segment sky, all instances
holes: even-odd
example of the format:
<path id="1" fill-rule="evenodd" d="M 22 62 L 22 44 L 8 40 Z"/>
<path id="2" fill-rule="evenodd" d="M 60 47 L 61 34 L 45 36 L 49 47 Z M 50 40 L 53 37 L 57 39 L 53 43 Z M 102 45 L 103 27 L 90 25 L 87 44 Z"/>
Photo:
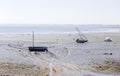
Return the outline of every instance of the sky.
<path id="1" fill-rule="evenodd" d="M 120 24 L 120 0 L 0 0 L 0 24 Z"/>

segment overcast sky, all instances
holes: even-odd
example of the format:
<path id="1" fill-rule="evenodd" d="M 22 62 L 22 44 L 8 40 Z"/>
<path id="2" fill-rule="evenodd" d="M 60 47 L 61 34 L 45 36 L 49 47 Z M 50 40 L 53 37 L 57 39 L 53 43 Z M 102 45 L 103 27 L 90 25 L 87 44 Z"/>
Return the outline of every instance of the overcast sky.
<path id="1" fill-rule="evenodd" d="M 120 0 L 0 0 L 0 24 L 120 24 Z"/>

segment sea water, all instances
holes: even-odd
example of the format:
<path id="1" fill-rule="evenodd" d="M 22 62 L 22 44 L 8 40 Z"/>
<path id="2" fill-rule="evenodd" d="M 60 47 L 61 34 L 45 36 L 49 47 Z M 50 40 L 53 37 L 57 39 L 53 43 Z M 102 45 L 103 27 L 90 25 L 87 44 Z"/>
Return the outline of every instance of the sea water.
<path id="1" fill-rule="evenodd" d="M 30 32 L 34 31 L 38 33 L 44 33 L 42 34 L 47 33 L 77 33 L 76 27 L 79 28 L 80 32 L 87 33 L 103 32 L 120 32 L 120 25 L 100 25 L 96 24 L 98 25 L 93 24 L 92 26 L 92 24 L 88 25 L 81 25 L 67 24 L 0 24 L 0 33 L 32 33 Z"/>

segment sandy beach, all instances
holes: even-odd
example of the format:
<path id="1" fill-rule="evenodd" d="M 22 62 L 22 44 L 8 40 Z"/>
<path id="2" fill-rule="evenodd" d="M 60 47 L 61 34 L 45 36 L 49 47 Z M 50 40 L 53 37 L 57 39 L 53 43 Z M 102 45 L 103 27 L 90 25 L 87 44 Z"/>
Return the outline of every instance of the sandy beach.
<path id="1" fill-rule="evenodd" d="M 32 45 L 32 35 L 30 34 L 0 34 L 0 76 L 120 76 L 120 51 L 119 53 L 120 47 L 120 33 L 85 33 L 85 35 L 88 39 L 88 42 L 83 44 L 76 43 L 74 39 L 79 38 L 78 34 L 42 34 L 36 33 L 35 36 L 35 46 L 47 46 L 48 48 L 48 52 L 38 52 L 40 53 L 29 52 L 28 47 Z M 112 42 L 104 42 L 104 40 L 107 36 L 108 37 L 112 38 Z"/>

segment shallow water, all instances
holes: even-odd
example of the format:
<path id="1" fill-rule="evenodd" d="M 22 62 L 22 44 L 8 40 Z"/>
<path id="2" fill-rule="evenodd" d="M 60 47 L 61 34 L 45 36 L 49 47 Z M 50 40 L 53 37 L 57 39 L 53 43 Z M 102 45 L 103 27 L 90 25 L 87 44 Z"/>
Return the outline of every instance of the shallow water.
<path id="1" fill-rule="evenodd" d="M 3 26 L 1 23 L 0 29 L 0 33 L 31 33 L 29 32 L 34 31 L 40 33 L 72 33 L 77 32 L 76 29 L 77 26 L 80 30 L 80 31 L 89 33 L 92 32 L 119 32 L 120 30 L 119 31 L 120 25 L 91 25 L 93 24 L 89 25 L 79 25 L 65 24 L 52 24 L 54 25 L 50 24 L 5 24 L 7 25 L 3 24 Z"/>

